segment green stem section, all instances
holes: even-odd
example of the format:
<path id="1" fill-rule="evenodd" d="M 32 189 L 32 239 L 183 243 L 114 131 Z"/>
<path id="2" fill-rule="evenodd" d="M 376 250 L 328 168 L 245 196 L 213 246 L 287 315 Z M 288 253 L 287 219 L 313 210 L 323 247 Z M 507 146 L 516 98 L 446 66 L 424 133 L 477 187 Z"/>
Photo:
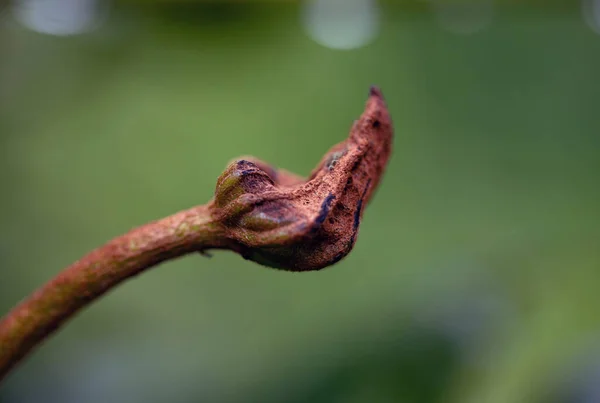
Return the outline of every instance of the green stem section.
<path id="1" fill-rule="evenodd" d="M 164 261 L 190 253 L 212 248 L 222 248 L 226 246 L 223 228 L 220 223 L 212 218 L 211 205 L 196 207 L 134 229 L 129 232 L 110 241 L 71 265 L 17 306 L 0 321 L 0 382 L 13 367 L 47 337 L 81 309 L 120 283 Z"/>

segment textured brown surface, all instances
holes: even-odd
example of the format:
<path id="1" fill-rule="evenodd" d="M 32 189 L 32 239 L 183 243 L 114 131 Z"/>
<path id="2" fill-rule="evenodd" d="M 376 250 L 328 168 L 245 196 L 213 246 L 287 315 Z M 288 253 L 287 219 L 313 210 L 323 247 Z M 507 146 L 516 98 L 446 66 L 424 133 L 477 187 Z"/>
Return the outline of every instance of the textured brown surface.
<path id="1" fill-rule="evenodd" d="M 379 182 L 390 154 L 393 129 L 383 97 L 377 88 L 371 88 L 365 111 L 352 127 L 349 138 L 329 151 L 307 180 L 283 170 L 279 170 L 251 157 L 233 162 L 218 179 L 214 199 L 204 206 L 198 206 L 137 228 L 105 244 L 71 265 L 17 306 L 0 321 L 0 380 L 26 355 L 66 321 L 91 302 L 122 282 L 164 261 L 193 252 L 203 252 L 208 249 L 229 249 L 237 252 L 246 258 L 267 266 L 294 271 L 315 270 L 334 264 L 348 254 L 356 241 L 363 210 Z"/>
<path id="2" fill-rule="evenodd" d="M 377 88 L 372 86 L 364 113 L 354 124 L 347 139 L 331 148 L 314 170 L 308 179 L 303 181 L 300 177 L 271 167 L 262 161 L 247 158 L 233 162 L 219 179 L 216 192 L 216 214 L 223 215 L 227 237 L 234 241 L 231 247 L 238 250 L 244 257 L 272 267 L 297 271 L 321 269 L 337 262 L 349 253 L 356 241 L 361 217 L 366 205 L 380 181 L 390 155 L 393 136 L 393 127 L 383 96 Z"/>
<path id="3" fill-rule="evenodd" d="M 201 249 L 207 246 L 221 247 L 222 226 L 211 222 L 208 207 L 200 206 L 139 227 L 122 236 L 116 238 L 85 256 L 61 272 L 53 279 L 12 310 L 0 323 L 0 380 L 13 365 L 64 322 L 89 303 L 105 293 L 118 284 L 163 261 Z"/>

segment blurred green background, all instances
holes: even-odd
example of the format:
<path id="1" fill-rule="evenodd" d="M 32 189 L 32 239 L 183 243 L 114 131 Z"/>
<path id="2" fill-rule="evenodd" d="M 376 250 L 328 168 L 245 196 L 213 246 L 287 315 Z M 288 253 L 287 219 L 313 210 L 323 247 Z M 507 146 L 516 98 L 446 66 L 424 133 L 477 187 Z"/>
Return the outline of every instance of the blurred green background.
<path id="1" fill-rule="evenodd" d="M 46 35 L 26 30 L 6 8 L 0 26 L 0 312 L 5 312 L 64 267 L 107 240 L 135 226 L 209 200 L 217 177 L 231 159 L 247 153 L 306 176 L 330 146 L 344 139 L 352 122 L 361 112 L 371 83 L 382 87 L 397 128 L 394 153 L 382 185 L 366 211 L 356 248 L 343 262 L 322 271 L 297 274 L 262 268 L 232 253 L 216 252 L 211 260 L 195 255 L 168 263 L 124 284 L 75 318 L 16 369 L 0 388 L 0 403 L 190 402 L 356 402 L 591 403 L 600 401 L 600 133 L 600 36 L 586 22 L 580 2 L 496 7 L 489 23 L 470 35 L 448 30 L 427 3 L 383 3 L 376 38 L 347 51 L 325 46 L 308 33 L 303 4 L 162 3 L 142 6 L 115 2 L 105 23 L 90 33 L 65 37 Z"/>

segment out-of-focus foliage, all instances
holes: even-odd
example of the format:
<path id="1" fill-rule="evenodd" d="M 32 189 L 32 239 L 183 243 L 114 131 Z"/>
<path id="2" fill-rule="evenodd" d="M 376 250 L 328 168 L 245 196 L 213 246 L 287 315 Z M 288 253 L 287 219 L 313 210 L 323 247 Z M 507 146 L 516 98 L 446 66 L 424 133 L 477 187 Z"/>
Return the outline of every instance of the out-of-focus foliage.
<path id="1" fill-rule="evenodd" d="M 355 251 L 334 267 L 318 272 L 295 274 L 262 268 L 223 251 L 209 259 L 194 255 L 164 265 L 124 285 L 81 314 L 21 365 L 0 390 L 0 402 L 312 402 L 396 402 L 591 403 L 599 380 L 600 186 L 600 83 L 600 37 L 584 23 L 578 3 L 559 9 L 520 6 L 498 8 L 489 27 L 467 36 L 445 31 L 427 9 L 385 3 L 378 37 L 371 45 L 348 51 L 331 50 L 312 41 L 302 28 L 299 5 L 179 5 L 139 8 L 115 7 L 103 27 L 87 35 L 59 38 L 29 32 L 7 18 L 0 27 L 0 310 L 4 312 L 59 270 L 102 242 L 139 224 L 209 200 L 217 177 L 230 159 L 247 153 L 305 175 L 331 145 L 344 138 L 354 118 L 360 113 L 370 84 L 378 84 L 386 95 L 396 126 L 395 152 L 384 181 L 366 212 Z"/>

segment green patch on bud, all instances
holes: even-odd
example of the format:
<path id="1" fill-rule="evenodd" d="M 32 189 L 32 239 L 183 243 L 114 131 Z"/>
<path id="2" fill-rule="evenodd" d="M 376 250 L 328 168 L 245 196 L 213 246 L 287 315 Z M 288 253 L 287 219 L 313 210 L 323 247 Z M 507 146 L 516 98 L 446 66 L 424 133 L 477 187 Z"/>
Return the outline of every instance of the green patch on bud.
<path id="1" fill-rule="evenodd" d="M 241 184 L 241 178 L 239 174 L 232 165 L 218 178 L 215 194 L 215 200 L 217 207 L 222 208 L 243 194 L 244 190 Z"/>

